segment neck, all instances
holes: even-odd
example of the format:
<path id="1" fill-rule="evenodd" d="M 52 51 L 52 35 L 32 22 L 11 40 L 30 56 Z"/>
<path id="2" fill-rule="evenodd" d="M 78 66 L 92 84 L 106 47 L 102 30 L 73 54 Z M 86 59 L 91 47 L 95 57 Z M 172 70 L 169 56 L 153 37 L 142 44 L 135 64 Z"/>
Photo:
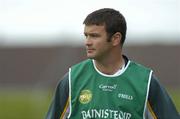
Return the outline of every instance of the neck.
<path id="1" fill-rule="evenodd" d="M 98 70 L 105 74 L 112 75 L 116 73 L 121 67 L 122 69 L 122 67 L 124 64 L 125 63 L 122 55 L 117 55 L 119 56 L 116 56 L 112 58 L 112 57 L 108 59 L 106 57 L 106 60 L 100 60 L 102 61 L 98 60 L 95 60 L 95 65 Z"/>

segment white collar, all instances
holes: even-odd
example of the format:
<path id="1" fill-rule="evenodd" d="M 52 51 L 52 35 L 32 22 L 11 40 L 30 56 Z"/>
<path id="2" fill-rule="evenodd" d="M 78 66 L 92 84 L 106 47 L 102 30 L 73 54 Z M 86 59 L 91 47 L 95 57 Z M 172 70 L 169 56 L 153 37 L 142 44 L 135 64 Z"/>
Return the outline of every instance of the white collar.
<path id="1" fill-rule="evenodd" d="M 116 77 L 122 74 L 127 68 L 130 62 L 128 61 L 127 65 L 125 67 L 125 64 L 123 64 L 122 68 L 121 68 L 115 73 L 111 75 L 103 73 L 97 69 L 96 64 L 95 66 L 95 62 L 96 61 L 92 60 L 93 61 L 93 65 L 96 71 L 101 75 L 107 77 Z"/>

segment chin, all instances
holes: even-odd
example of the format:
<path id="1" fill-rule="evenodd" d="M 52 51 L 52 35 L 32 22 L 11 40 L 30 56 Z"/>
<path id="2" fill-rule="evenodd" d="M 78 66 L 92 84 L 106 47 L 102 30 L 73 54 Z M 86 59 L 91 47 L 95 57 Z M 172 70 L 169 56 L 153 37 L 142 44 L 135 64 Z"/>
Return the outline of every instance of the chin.
<path id="1" fill-rule="evenodd" d="M 88 55 L 87 53 L 87 57 L 90 59 L 94 59 L 96 58 L 92 55 Z"/>

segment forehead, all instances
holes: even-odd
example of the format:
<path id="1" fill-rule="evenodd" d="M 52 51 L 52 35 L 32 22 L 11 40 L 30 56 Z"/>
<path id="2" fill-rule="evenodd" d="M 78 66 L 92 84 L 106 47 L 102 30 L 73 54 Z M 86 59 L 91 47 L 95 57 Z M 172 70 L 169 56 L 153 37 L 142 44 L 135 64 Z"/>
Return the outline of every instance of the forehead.
<path id="1" fill-rule="evenodd" d="M 84 33 L 93 33 L 106 32 L 105 27 L 104 25 L 85 25 L 84 29 Z"/>

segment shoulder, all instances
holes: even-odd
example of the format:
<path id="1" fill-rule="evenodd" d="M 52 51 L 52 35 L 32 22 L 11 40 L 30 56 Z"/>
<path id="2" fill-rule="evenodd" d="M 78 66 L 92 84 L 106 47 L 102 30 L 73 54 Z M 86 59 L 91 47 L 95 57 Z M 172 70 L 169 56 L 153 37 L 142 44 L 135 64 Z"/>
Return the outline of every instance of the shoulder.
<path id="1" fill-rule="evenodd" d="M 152 71 L 153 73 L 152 69 L 143 65 L 133 61 L 129 61 L 127 65 L 127 71 L 132 72 L 130 73 L 134 72 L 138 77 L 138 75 L 141 76 L 143 75 L 144 76 L 149 79 L 150 79 L 151 75 L 152 77 Z"/>
<path id="2" fill-rule="evenodd" d="M 66 73 L 59 81 L 57 85 L 57 89 L 55 90 L 63 90 L 61 89 L 65 90 L 66 93 L 68 93 L 69 87 L 69 73 Z"/>
<path id="3" fill-rule="evenodd" d="M 151 68 L 137 62 L 128 58 L 127 56 L 123 55 L 123 57 L 125 61 L 125 65 L 129 65 L 129 67 L 132 67 L 137 68 L 142 70 L 146 69 L 144 70 L 150 70 L 148 71 L 152 70 L 151 71 L 153 70 Z"/>
<path id="4" fill-rule="evenodd" d="M 137 62 L 130 60 L 131 65 L 135 65 L 135 66 L 143 69 L 152 70 L 151 68 Z"/>
<path id="5" fill-rule="evenodd" d="M 90 70 L 91 68 L 92 70 L 93 64 L 91 59 L 86 59 L 88 60 L 81 61 L 80 63 L 73 65 L 70 69 L 70 74 L 76 74 L 74 75 L 82 74 L 82 72 L 85 72 L 86 70 L 86 72 Z"/>
<path id="6" fill-rule="evenodd" d="M 86 65 L 92 61 L 91 59 L 88 59 L 84 60 L 70 67 L 72 68 L 76 68 L 77 67 Z"/>

